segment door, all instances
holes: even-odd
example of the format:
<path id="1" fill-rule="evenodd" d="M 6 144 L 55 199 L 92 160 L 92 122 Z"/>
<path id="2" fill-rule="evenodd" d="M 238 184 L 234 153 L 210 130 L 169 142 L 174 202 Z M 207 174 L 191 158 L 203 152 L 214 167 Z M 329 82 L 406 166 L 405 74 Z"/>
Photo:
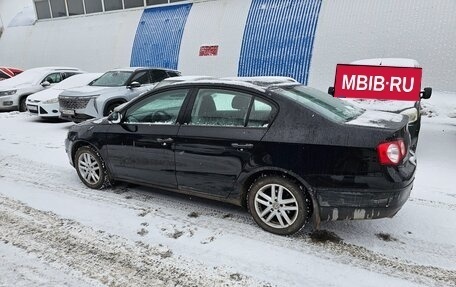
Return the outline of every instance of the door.
<path id="1" fill-rule="evenodd" d="M 110 128 L 108 138 L 108 151 L 110 162 L 110 168 L 117 178 L 166 187 L 176 188 L 177 184 L 175 174 L 174 141 L 179 129 L 179 125 L 177 121 L 179 114 L 188 92 L 185 88 L 152 95 L 139 101 L 127 109 L 120 124 L 115 124 Z"/>
<path id="2" fill-rule="evenodd" d="M 265 134 L 275 111 L 273 105 L 250 94 L 233 90 L 219 89 L 199 89 L 194 102 L 191 112 L 187 117 L 186 124 L 181 126 L 175 145 L 176 167 L 176 175 L 179 189 L 207 194 L 220 197 L 226 197 L 233 189 L 239 175 L 261 149 L 260 141 Z"/>

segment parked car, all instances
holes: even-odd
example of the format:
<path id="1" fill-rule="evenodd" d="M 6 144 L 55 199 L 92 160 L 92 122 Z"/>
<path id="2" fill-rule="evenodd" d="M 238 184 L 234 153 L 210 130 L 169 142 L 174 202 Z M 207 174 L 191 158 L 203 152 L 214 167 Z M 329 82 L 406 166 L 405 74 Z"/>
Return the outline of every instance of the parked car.
<path id="1" fill-rule="evenodd" d="M 90 188 L 99 189 L 109 185 L 112 180 L 131 182 L 196 196 L 206 197 L 247 207 L 258 225 L 270 232 L 285 235 L 298 232 L 311 217 L 315 225 L 327 220 L 389 218 L 397 213 L 408 198 L 413 184 L 416 165 L 414 156 L 410 153 L 410 135 L 407 129 L 407 117 L 390 113 L 366 111 L 314 89 L 295 83 L 264 87 L 243 82 L 206 80 L 202 81 L 176 83 L 147 93 L 118 108 L 107 118 L 87 121 L 70 128 L 66 141 L 66 151 L 82 182 Z"/>
<path id="2" fill-rule="evenodd" d="M 0 81 L 11 78 L 23 72 L 23 70 L 15 68 L 7 67 L 0 67 Z"/>
<path id="3" fill-rule="evenodd" d="M 58 67 L 43 67 L 41 68 L 36 68 L 27 70 L 20 74 L 12 78 L 0 82 L 0 111 L 7 111 L 18 110 L 22 112 L 26 111 L 26 98 L 30 95 L 45 89 L 73 75 L 83 73 L 82 71 L 76 68 Z"/>
<path id="4" fill-rule="evenodd" d="M 418 90 L 416 97 L 419 100 L 411 101 L 405 101 L 398 97 L 394 100 L 374 99 L 369 98 L 347 99 L 342 99 L 348 101 L 349 101 L 362 108 L 370 110 L 384 111 L 401 114 L 408 116 L 409 122 L 409 130 L 411 134 L 412 142 L 411 147 L 413 151 L 416 151 L 421 123 L 421 99 L 429 99 L 432 94 L 432 88 L 428 87 L 419 92 Z M 352 62 L 350 65 L 368 66 L 387 67 L 414 68 L 422 68 L 416 60 L 399 58 L 375 58 L 373 59 L 365 59 Z M 332 96 L 335 92 L 334 87 L 330 87 L 328 91 Z M 406 71 L 406 69 L 402 69 L 401 70 Z"/>
<path id="5" fill-rule="evenodd" d="M 59 103 L 61 115 L 60 117 L 74 122 L 81 122 L 88 119 L 101 117 L 109 115 L 113 109 L 123 103 L 127 102 L 143 93 L 152 89 L 159 82 L 166 78 L 180 76 L 180 72 L 174 70 L 155 68 L 125 68 L 121 69 L 117 69 L 107 72 L 88 86 L 67 90 L 60 94 L 59 99 Z"/>
<path id="6" fill-rule="evenodd" d="M 102 73 L 82 73 L 84 74 L 79 74 L 66 79 L 59 83 L 47 89 L 31 95 L 27 99 L 27 108 L 30 113 L 35 114 L 43 118 L 57 118 L 60 116 L 58 99 L 58 95 L 64 91 L 68 89 L 79 87 L 87 86 L 102 75 Z"/>

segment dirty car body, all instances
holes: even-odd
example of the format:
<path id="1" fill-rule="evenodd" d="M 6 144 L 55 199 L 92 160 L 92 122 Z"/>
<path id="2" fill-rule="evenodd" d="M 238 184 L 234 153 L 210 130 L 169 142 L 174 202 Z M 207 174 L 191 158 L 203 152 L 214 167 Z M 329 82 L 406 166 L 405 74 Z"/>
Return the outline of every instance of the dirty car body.
<path id="1" fill-rule="evenodd" d="M 249 206 L 252 191 L 261 182 L 269 179 L 279 181 L 286 180 L 291 185 L 295 184 L 304 197 L 306 221 L 312 217 L 315 225 L 322 221 L 352 219 L 370 219 L 394 216 L 408 199 L 413 184 L 416 166 L 413 154 L 409 152 L 410 136 L 407 127 L 407 117 L 390 113 L 374 112 L 360 109 L 320 91 L 293 82 L 265 87 L 233 81 L 202 81 L 188 83 L 179 83 L 152 91 L 133 100 L 107 118 L 84 123 L 71 127 L 66 142 L 66 149 L 71 163 L 78 169 L 77 151 L 88 145 L 100 156 L 111 179 L 142 184 L 232 203 L 242 206 Z M 266 197 L 270 207 L 262 208 L 254 201 L 249 209 L 251 213 L 266 214 L 270 209 L 275 211 L 262 222 L 254 218 L 260 226 L 269 231 L 280 234 L 290 234 L 302 228 L 285 229 L 288 225 L 280 220 L 281 205 L 273 204 L 276 193 Z M 143 122 L 131 117 L 138 108 L 164 95 L 181 96 L 180 104 L 173 110 L 152 109 L 151 116 Z M 199 104 L 199 98 L 209 96 L 216 99 L 215 110 L 213 104 Z M 229 94 L 234 96 L 227 101 L 222 99 Z M 205 113 L 204 109 L 213 109 L 213 114 Z M 242 121 L 235 122 L 236 113 Z M 229 102 L 228 107 L 223 108 L 223 102 Z M 239 95 L 246 96 L 245 100 L 240 100 Z M 217 112 L 220 118 L 214 121 Z M 266 224 L 276 220 L 277 224 Z M 170 119 L 167 114 L 175 115 Z"/>

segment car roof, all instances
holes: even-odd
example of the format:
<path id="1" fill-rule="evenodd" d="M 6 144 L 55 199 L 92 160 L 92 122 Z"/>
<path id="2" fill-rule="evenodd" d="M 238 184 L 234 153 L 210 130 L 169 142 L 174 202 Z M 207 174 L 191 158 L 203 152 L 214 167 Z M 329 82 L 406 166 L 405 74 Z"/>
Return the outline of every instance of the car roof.
<path id="1" fill-rule="evenodd" d="M 173 87 L 191 85 L 191 86 L 196 85 L 216 86 L 220 87 L 221 86 L 244 88 L 246 88 L 264 93 L 271 89 L 279 87 L 283 87 L 297 85 L 302 85 L 297 82 L 290 82 L 272 83 L 267 85 L 264 83 L 259 84 L 254 82 L 245 81 L 237 80 L 218 79 L 206 79 L 187 81 L 180 81 L 172 83 L 164 87 Z"/>
<path id="2" fill-rule="evenodd" d="M 197 81 L 202 80 L 215 79 L 214 77 L 208 76 L 178 76 L 176 77 L 170 77 L 163 80 L 161 81 Z"/>
<path id="3" fill-rule="evenodd" d="M 236 81 L 245 82 L 253 84 L 264 87 L 269 87 L 273 85 L 287 83 L 298 83 L 298 81 L 290 77 L 278 76 L 253 76 L 251 77 L 226 77 L 221 79 L 225 80 Z"/>
<path id="4" fill-rule="evenodd" d="M 124 67 L 122 68 L 118 68 L 110 70 L 107 72 L 116 71 L 123 71 L 132 72 L 144 70 L 159 70 L 168 71 L 177 72 L 181 73 L 179 71 L 171 69 L 154 67 Z"/>
<path id="5" fill-rule="evenodd" d="M 28 70 L 43 71 L 82 71 L 78 68 L 70 67 L 59 67 L 55 66 L 57 67 L 39 67 L 30 69 Z"/>

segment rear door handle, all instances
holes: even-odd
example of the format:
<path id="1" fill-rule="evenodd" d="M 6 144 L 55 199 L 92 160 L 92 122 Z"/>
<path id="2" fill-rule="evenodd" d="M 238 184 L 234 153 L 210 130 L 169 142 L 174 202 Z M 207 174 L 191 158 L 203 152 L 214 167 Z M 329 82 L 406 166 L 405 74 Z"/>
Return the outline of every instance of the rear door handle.
<path id="1" fill-rule="evenodd" d="M 254 145 L 252 144 L 243 144 L 233 143 L 230 145 L 234 148 L 243 149 L 250 149 L 254 147 Z"/>

